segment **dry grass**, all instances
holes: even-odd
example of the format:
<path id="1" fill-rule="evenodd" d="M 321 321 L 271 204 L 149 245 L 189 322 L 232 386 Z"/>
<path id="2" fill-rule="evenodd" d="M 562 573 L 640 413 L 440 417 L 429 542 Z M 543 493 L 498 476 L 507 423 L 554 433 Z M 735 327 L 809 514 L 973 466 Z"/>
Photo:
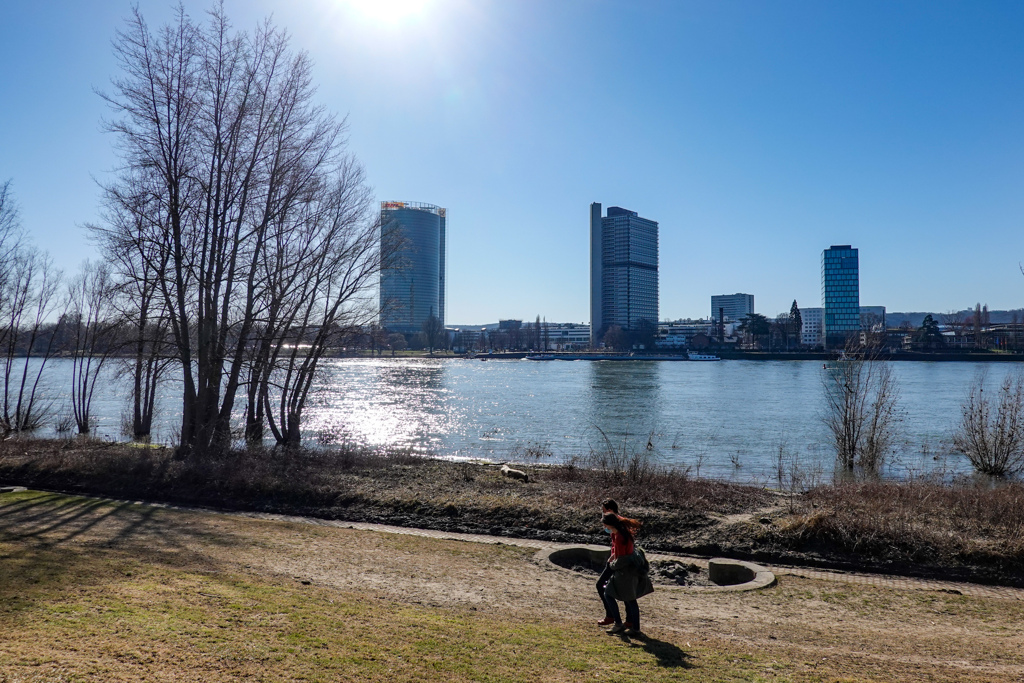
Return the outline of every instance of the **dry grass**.
<path id="1" fill-rule="evenodd" d="M 473 519 L 483 526 L 517 526 L 544 530 L 558 528 L 574 533 L 601 533 L 595 512 L 600 501 L 611 496 L 636 512 L 642 510 L 654 517 L 667 515 L 692 522 L 708 513 L 729 513 L 763 504 L 771 497 L 761 489 L 690 477 L 686 473 L 655 466 L 644 458 L 640 466 L 622 471 L 609 467 L 569 465 L 531 468 L 531 485 L 501 478 L 492 466 L 474 463 L 456 463 L 419 457 L 400 451 L 351 448 L 289 452 L 267 449 L 237 450 L 220 456 L 177 460 L 169 449 L 94 442 L 27 440 L 0 445 L 0 476 L 3 480 L 41 488 L 98 493 L 109 496 L 309 514 L 331 517 L 365 506 L 396 514 Z"/>
<path id="2" fill-rule="evenodd" d="M 1024 604 L 1013 598 L 973 598 L 942 593 L 846 585 L 784 577 L 777 588 L 751 593 L 699 594 L 658 591 L 642 602 L 649 639 L 620 640 L 606 636 L 592 624 L 599 609 L 590 579 L 533 565 L 523 549 L 372 533 L 311 525 L 260 521 L 34 493 L 0 495 L 0 681 L 256 680 L 465 681 L 964 681 L 974 683 L 1018 680 L 1024 664 L 1019 626 Z"/>
<path id="3" fill-rule="evenodd" d="M 925 481 L 897 482 L 874 481 L 814 488 L 798 500 L 795 514 L 781 522 L 780 535 L 783 542 L 794 547 L 820 547 L 847 554 L 896 564 L 957 568 L 985 566 L 1010 578 L 1024 570 L 1024 485 L 1018 482 L 1007 482 L 990 486 L 969 482 L 950 484 Z"/>

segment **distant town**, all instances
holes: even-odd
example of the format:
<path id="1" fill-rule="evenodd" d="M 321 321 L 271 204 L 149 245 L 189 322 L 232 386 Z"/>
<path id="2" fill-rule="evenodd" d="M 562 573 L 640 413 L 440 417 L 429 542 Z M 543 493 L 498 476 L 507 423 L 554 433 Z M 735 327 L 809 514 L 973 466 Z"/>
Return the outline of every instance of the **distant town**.
<path id="1" fill-rule="evenodd" d="M 375 350 L 444 349 L 459 353 L 484 352 L 558 352 L 605 351 L 644 353 L 707 351 L 735 351 L 781 353 L 835 352 L 857 346 L 892 354 L 906 352 L 1019 352 L 1024 350 L 1024 310 L 992 311 L 979 302 L 973 309 L 945 312 L 888 312 L 885 305 L 861 305 L 859 249 L 851 245 L 832 245 L 822 251 L 820 264 L 806 264 L 821 269 L 822 299 L 802 307 L 795 299 L 787 313 L 770 317 L 756 311 L 754 293 L 710 294 L 707 318 L 664 320 L 659 318 L 659 223 L 623 207 L 611 206 L 603 213 L 600 202 L 590 205 L 590 322 L 553 322 L 539 316 L 534 320 L 506 319 L 479 325 L 450 325 L 446 320 L 446 272 L 447 210 L 433 205 L 399 201 L 381 202 L 381 250 L 391 249 L 397 256 L 380 274 L 379 321 L 367 335 L 366 344 Z"/>

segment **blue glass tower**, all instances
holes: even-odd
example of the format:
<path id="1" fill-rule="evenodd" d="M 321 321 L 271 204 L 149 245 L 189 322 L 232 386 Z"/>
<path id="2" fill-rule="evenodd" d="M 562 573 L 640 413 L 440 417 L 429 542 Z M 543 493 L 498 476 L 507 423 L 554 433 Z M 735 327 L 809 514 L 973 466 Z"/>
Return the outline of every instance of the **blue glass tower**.
<path id="1" fill-rule="evenodd" d="M 389 331 L 410 334 L 420 332 L 425 320 L 432 315 L 445 324 L 446 224 L 446 209 L 428 204 L 394 201 L 381 203 L 381 245 L 397 245 L 395 257 L 388 267 L 382 270 L 380 278 L 380 324 Z"/>
<path id="2" fill-rule="evenodd" d="M 850 337 L 859 336 L 861 326 L 859 291 L 859 259 L 858 250 L 848 245 L 834 245 L 822 252 L 822 277 L 823 323 L 824 344 L 826 349 L 843 349 Z"/>

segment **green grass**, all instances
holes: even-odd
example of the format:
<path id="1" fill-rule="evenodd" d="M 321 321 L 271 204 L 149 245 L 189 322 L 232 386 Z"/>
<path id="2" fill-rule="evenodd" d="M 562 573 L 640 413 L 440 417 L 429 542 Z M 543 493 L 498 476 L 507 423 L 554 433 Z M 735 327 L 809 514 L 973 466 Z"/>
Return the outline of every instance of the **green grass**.
<path id="1" fill-rule="evenodd" d="M 266 680 L 451 681 L 739 681 L 788 679 L 766 658 L 701 646 L 689 647 L 659 640 L 622 640 L 576 622 L 511 619 L 503 614 L 477 612 L 470 608 L 435 608 L 302 583 L 293 579 L 208 568 L 194 555 L 173 556 L 99 541 L 85 533 L 74 541 L 53 542 L 52 523 L 80 517 L 84 500 L 29 492 L 4 496 L 0 514 L 19 507 L 22 521 L 16 528 L 0 526 L 0 681 Z M 119 514 L 127 505 L 92 500 L 87 513 L 98 518 Z M 466 552 L 509 553 L 506 547 L 468 546 Z M 38 510 L 40 527 L 33 527 L 31 515 Z"/>
<path id="2" fill-rule="evenodd" d="M 748 654 L 732 656 L 699 648 L 686 650 L 662 641 L 630 643 L 566 623 L 514 622 L 466 611 L 419 607 L 283 581 L 272 581 L 241 575 L 209 575 L 123 559 L 75 557 L 42 550 L 23 563 L 3 564 L 0 621 L 0 680 L 31 679 L 32 675 L 61 676 L 63 680 L 138 680 L 188 671 L 196 679 L 219 680 L 245 676 L 254 680 L 363 681 L 427 680 L 468 681 L 557 680 L 648 681 L 675 680 L 756 680 L 768 663 Z M 5 561 L 14 549 L 4 543 Z"/>

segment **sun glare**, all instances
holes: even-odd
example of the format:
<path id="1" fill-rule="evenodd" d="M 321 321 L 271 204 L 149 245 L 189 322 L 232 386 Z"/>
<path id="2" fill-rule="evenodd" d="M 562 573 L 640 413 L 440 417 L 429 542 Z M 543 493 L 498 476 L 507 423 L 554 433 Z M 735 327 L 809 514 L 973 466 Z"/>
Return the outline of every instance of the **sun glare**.
<path id="1" fill-rule="evenodd" d="M 345 3 L 351 7 L 355 14 L 367 21 L 379 24 L 395 24 L 402 23 L 422 17 L 433 0 L 345 0 Z"/>

